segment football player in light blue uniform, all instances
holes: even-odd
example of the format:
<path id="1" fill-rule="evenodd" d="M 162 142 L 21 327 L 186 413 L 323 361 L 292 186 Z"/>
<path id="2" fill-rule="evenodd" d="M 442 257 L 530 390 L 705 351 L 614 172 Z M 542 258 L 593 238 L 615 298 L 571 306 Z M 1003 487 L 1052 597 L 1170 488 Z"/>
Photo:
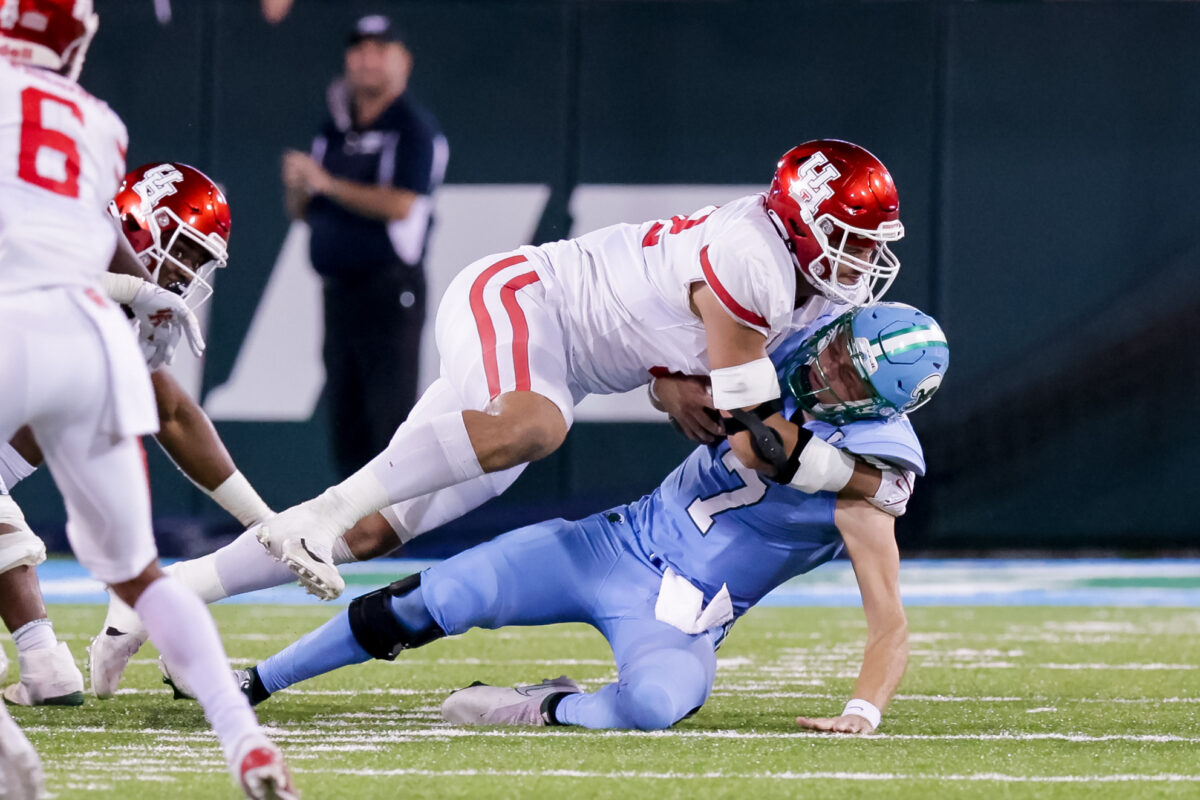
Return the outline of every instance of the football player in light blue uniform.
<path id="1" fill-rule="evenodd" d="M 793 347 L 779 347 L 776 364 L 784 390 L 785 415 L 804 423 L 799 443 L 787 457 L 773 453 L 769 430 L 750 414 L 726 423 L 726 429 L 749 429 L 764 460 L 775 462 L 779 473 L 768 478 L 740 463 L 726 441 L 697 448 L 648 497 L 577 521 L 553 520 L 519 529 L 353 601 L 348 610 L 271 658 L 241 673 L 243 687 L 255 703 L 296 682 L 371 657 L 393 660 L 402 650 L 477 628 L 583 622 L 594 626 L 611 642 L 619 680 L 590 693 L 566 677 L 511 689 L 478 684 L 453 693 L 442 706 L 445 718 L 464 724 L 566 724 L 594 728 L 664 729 L 700 708 L 712 690 L 716 666 L 715 650 L 734 620 L 781 583 L 849 551 L 862 595 L 869 630 L 864 662 L 852 699 L 838 718 L 797 719 L 806 728 L 847 732 L 873 732 L 908 660 L 906 622 L 900 600 L 894 518 L 903 512 L 915 475 L 925 472 L 921 447 L 905 414 L 929 400 L 948 366 L 949 349 L 937 322 L 908 305 L 884 302 L 842 314 Z M 833 485 L 841 491 L 812 490 Z"/>

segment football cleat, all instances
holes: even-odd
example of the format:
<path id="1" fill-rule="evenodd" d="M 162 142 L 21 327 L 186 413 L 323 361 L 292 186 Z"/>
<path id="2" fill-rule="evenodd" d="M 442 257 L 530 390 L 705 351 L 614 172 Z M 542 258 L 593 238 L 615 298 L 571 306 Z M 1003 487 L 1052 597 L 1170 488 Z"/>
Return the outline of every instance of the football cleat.
<path id="1" fill-rule="evenodd" d="M 88 663 L 92 690 L 98 699 L 109 699 L 115 694 L 125 668 L 146 639 L 134 633 L 128 633 L 112 626 L 107 626 L 102 632 L 93 638 L 88 648 L 89 659 Z"/>
<path id="2" fill-rule="evenodd" d="M 234 677 L 242 693 L 249 701 L 252 706 L 256 706 L 270 697 L 271 693 L 267 691 L 260 678 L 256 666 L 252 666 L 246 669 L 234 669 Z"/>
<path id="3" fill-rule="evenodd" d="M 308 593 L 322 600 L 328 601 L 338 598 L 345 589 L 345 582 L 333 562 L 330 547 L 322 547 L 311 539 L 303 537 L 298 539 L 290 539 L 283 542 L 281 560 L 297 577 L 300 583 Z"/>
<path id="4" fill-rule="evenodd" d="M 44 796 L 44 780 L 42 764 L 35 750 L 23 732 L 12 718 L 3 703 L 0 703 L 0 796 L 9 800 L 35 800 Z"/>
<path id="5" fill-rule="evenodd" d="M 195 693 L 181 676 L 177 673 L 173 673 L 166 660 L 160 655 L 157 663 L 162 676 L 162 682 L 173 690 L 173 699 L 178 700 L 195 700 Z"/>
<path id="6" fill-rule="evenodd" d="M 278 747 L 262 733 L 257 731 L 243 737 L 234 747 L 229 767 L 248 800 L 299 800 L 300 794 L 294 784 Z"/>
<path id="7" fill-rule="evenodd" d="M 323 600 L 336 599 L 346 587 L 333 562 L 332 545 L 341 534 L 324 521 L 320 512 L 324 499 L 324 495 L 293 507 L 266 520 L 259 525 L 255 534 L 260 543 L 275 557 L 295 573 L 301 585 L 311 594 Z"/>
<path id="8" fill-rule="evenodd" d="M 584 690 L 578 683 L 564 675 L 558 678 L 545 680 L 539 684 L 513 687 L 497 687 L 478 682 L 450 694 L 441 706 L 441 713 L 444 719 L 457 724 L 474 725 L 511 725 L 544 726 L 557 723 L 550 717 L 549 701 L 557 695 L 579 693 Z"/>
<path id="9" fill-rule="evenodd" d="M 9 703 L 26 706 L 78 706 L 83 704 L 84 679 L 65 642 L 60 642 L 53 648 L 32 650 L 18 655 L 20 681 L 7 687 L 3 691 L 4 700 Z"/>

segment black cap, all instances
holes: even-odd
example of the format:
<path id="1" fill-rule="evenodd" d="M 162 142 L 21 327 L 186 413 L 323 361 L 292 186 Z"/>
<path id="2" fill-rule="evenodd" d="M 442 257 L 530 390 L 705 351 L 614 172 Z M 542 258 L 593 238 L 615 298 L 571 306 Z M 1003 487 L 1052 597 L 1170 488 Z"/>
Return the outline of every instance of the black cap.
<path id="1" fill-rule="evenodd" d="M 381 15 L 366 15 L 357 20 L 353 29 L 347 37 L 346 46 L 351 47 L 367 39 L 372 39 L 383 42 L 392 42 L 404 44 L 399 32 L 388 17 Z"/>

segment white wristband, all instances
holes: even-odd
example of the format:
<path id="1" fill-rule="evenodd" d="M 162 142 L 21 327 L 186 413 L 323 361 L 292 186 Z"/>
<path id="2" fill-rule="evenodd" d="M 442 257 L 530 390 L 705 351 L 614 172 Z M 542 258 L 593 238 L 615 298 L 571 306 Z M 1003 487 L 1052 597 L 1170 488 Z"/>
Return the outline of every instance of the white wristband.
<path id="1" fill-rule="evenodd" d="M 101 278 L 103 287 L 108 296 L 118 304 L 127 305 L 131 303 L 135 295 L 145 282 L 137 276 L 107 272 L 103 272 Z"/>
<path id="2" fill-rule="evenodd" d="M 741 365 L 711 370 L 710 377 L 714 406 L 720 410 L 730 410 L 756 406 L 781 397 L 781 392 L 775 367 L 769 358 L 764 357 Z"/>
<path id="3" fill-rule="evenodd" d="M 206 492 L 214 501 L 233 516 L 242 524 L 247 527 L 262 521 L 273 514 L 272 510 L 260 497 L 240 471 L 235 471 L 214 490 Z"/>
<path id="4" fill-rule="evenodd" d="M 798 469 L 788 485 L 801 491 L 812 494 L 821 491 L 840 491 L 848 484 L 854 473 L 855 459 L 847 453 L 827 443 L 817 435 L 813 435 L 801 452 Z"/>
<path id="5" fill-rule="evenodd" d="M 862 699 L 855 698 L 850 700 L 846 705 L 841 716 L 852 715 L 857 715 L 867 720 L 871 725 L 873 729 L 879 726 L 881 719 L 881 713 L 880 709 L 870 702 Z"/>

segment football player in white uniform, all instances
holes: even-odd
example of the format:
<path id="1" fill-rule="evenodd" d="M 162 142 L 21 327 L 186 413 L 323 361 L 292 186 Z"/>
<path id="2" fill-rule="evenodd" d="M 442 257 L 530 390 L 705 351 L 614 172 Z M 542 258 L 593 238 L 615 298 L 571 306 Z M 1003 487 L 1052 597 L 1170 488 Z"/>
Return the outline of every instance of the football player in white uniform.
<path id="1" fill-rule="evenodd" d="M 128 173 L 110 208 L 131 246 L 158 285 L 174 291 L 194 309 L 213 293 L 209 279 L 215 269 L 226 266 L 231 219 L 228 204 L 218 186 L 200 171 L 184 164 L 152 162 Z M 66 644 L 57 641 L 38 588 L 34 566 L 46 557 L 44 547 L 30 530 L 12 498 L 0 497 L 0 517 L 25 530 L 25 536 L 0 550 L 0 616 L 14 636 L 20 661 L 20 681 L 5 688 L 4 698 L 20 705 L 75 705 L 83 703 L 83 679 Z M 155 438 L 184 474 L 245 526 L 253 525 L 273 513 L 237 468 L 208 417 L 164 366 L 150 373 L 161 424 Z M 124 665 L 145 639 L 144 632 L 137 641 L 108 625 L 89 649 L 93 691 L 101 698 L 112 697 Z M 11 442 L 0 446 L 0 476 L 11 488 L 42 464 L 42 454 L 28 428 L 23 428 Z M 164 569 L 211 603 L 216 570 L 213 557 L 172 565 Z M 105 282 L 112 298 L 126 300 L 142 286 L 139 279 L 107 274 Z M 149 346 L 143 352 L 152 363 L 162 354 L 162 347 Z"/>
<path id="2" fill-rule="evenodd" d="M 91 573 L 137 610 L 167 661 L 194 681 L 207 716 L 220 741 L 232 774 L 248 798 L 297 797 L 279 749 L 266 737 L 233 679 L 223 677 L 226 656 L 211 617 L 195 595 L 159 569 L 150 522 L 149 498 L 138 437 L 159 428 L 150 381 L 135 338 L 118 306 L 102 294 L 101 276 L 112 262 L 120 237 L 105 209 L 124 172 L 126 129 L 114 112 L 75 83 L 87 45 L 99 22 L 89 0 L 5 0 L 0 5 L 0 257 L 0 383 L 12 390 L 0 408 L 0 441 L 7 441 L 22 425 L 29 425 L 62 492 L 68 515 L 67 534 L 76 555 Z M 176 297 L 168 315 L 147 316 L 148 324 L 163 333 L 172 323 L 154 324 L 187 307 Z"/>
<path id="3" fill-rule="evenodd" d="M 527 463 L 557 450 L 572 423 L 574 405 L 588 394 L 623 392 L 645 384 L 656 374 L 708 375 L 714 405 L 730 427 L 733 451 L 744 464 L 773 477 L 797 443 L 778 413 L 779 389 L 768 355 L 788 333 L 843 304 L 862 304 L 882 295 L 900 267 L 887 245 L 903 236 L 895 187 L 884 165 L 862 147 L 832 139 L 802 144 L 783 155 L 768 191 L 671 219 L 607 227 L 581 237 L 483 258 L 459 273 L 442 299 L 435 324 L 442 375 L 425 393 L 386 449 L 355 474 L 317 497 L 265 521 L 256 534 L 272 554 L 289 566 L 312 593 L 329 600 L 345 587 L 333 563 L 348 556 L 343 534 L 361 519 L 381 509 L 401 539 L 458 516 L 508 487 Z M 840 468 L 828 480 L 846 479 Z M 455 487 L 446 500 L 437 493 Z"/>

